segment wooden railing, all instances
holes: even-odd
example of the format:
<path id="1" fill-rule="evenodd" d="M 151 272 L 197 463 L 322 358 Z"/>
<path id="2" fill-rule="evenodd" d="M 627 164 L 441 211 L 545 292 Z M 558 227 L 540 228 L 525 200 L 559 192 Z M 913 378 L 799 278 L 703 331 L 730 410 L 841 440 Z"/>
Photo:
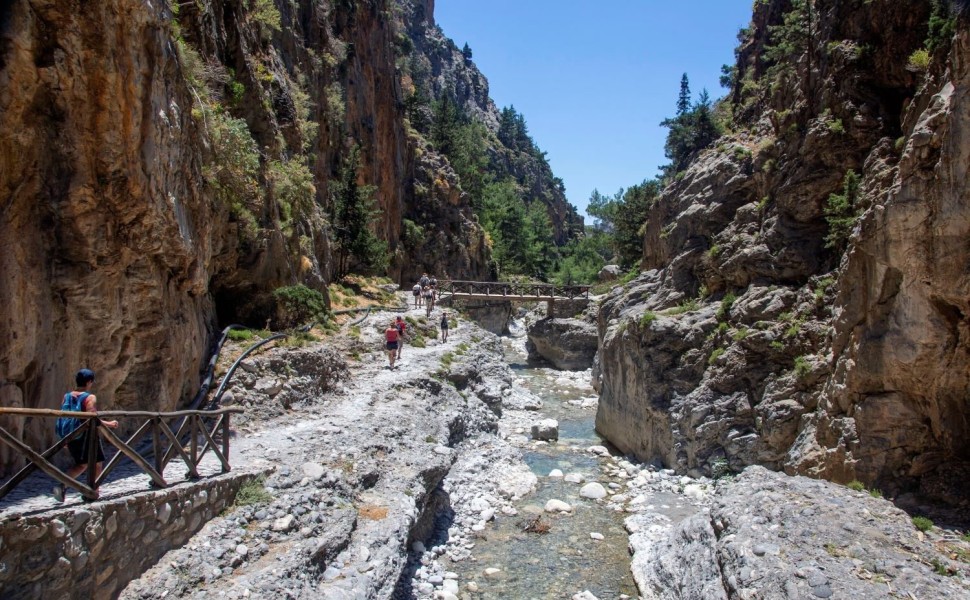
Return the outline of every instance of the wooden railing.
<path id="1" fill-rule="evenodd" d="M 221 463 L 223 473 L 230 471 L 229 456 L 230 414 L 243 412 L 242 408 L 234 407 L 208 411 L 189 410 L 165 413 L 133 411 L 69 412 L 56 410 L 0 408 L 0 416 L 5 415 L 53 419 L 61 416 L 76 417 L 86 422 L 40 454 L 0 426 L 0 440 L 27 458 L 29 463 L 0 487 L 0 498 L 5 497 L 33 472 L 39 469 L 63 485 L 77 490 L 85 499 L 94 500 L 98 498 L 97 489 L 125 456 L 151 477 L 152 486 L 167 487 L 163 474 L 168 462 L 179 456 L 189 468 L 185 476 L 192 479 L 199 478 L 198 467 L 205 454 L 211 450 Z M 87 485 L 70 477 L 51 462 L 52 458 L 71 441 L 86 435 L 87 444 L 85 449 Z M 100 419 L 145 419 L 144 423 L 125 442 L 103 423 Z M 118 450 L 104 466 L 99 475 L 96 469 L 99 440 L 103 440 Z M 150 434 L 151 451 L 148 459 L 140 453 L 134 447 L 146 434 Z M 174 432 L 168 423 L 181 419 L 178 430 Z M 187 448 L 180 440 L 188 437 Z"/>
<path id="2" fill-rule="evenodd" d="M 589 299 L 590 285 L 561 285 L 534 283 L 494 282 L 460 281 L 446 280 L 439 282 L 439 290 L 441 294 L 461 295 L 473 297 L 499 298 L 512 297 L 541 301 L 556 300 Z"/>

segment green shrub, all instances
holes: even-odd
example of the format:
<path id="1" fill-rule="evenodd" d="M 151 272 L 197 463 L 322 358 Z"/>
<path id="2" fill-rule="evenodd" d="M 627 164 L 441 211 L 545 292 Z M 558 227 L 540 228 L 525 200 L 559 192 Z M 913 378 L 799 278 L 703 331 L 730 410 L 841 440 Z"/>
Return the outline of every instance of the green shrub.
<path id="1" fill-rule="evenodd" d="M 827 123 L 827 127 L 830 132 L 837 134 L 845 134 L 845 128 L 842 119 L 838 118 L 831 120 Z"/>
<path id="2" fill-rule="evenodd" d="M 895 140 L 894 144 L 894 148 L 897 153 L 901 153 L 905 147 L 906 137 L 904 136 L 900 136 Z"/>
<path id="3" fill-rule="evenodd" d="M 769 346 L 773 349 L 777 350 L 781 350 L 785 348 L 785 344 L 780 341 L 776 340 L 771 342 L 770 342 Z"/>
<path id="4" fill-rule="evenodd" d="M 832 277 L 825 277 L 817 282 L 816 287 L 814 293 L 814 297 L 816 301 L 820 301 L 824 298 L 825 294 L 831 286 L 835 283 L 835 279 Z"/>
<path id="5" fill-rule="evenodd" d="M 720 322 L 722 323 L 719 323 L 717 329 L 716 328 L 717 333 L 722 334 L 727 332 L 729 328 L 729 327 L 728 323 L 724 322 Z"/>
<path id="6" fill-rule="evenodd" d="M 427 344 L 426 345 L 426 340 L 424 336 L 417 332 L 411 339 L 409 343 L 413 346 L 419 348 L 425 348 Z"/>
<path id="7" fill-rule="evenodd" d="M 712 365 L 716 362 L 718 358 L 725 354 L 726 350 L 723 348 L 716 348 L 712 353 L 708 360 L 708 365 Z"/>
<path id="8" fill-rule="evenodd" d="M 736 295 L 732 293 L 728 293 L 723 297 L 719 308 L 715 316 L 720 320 L 728 318 L 733 304 L 736 300 Z"/>
<path id="9" fill-rule="evenodd" d="M 233 329 L 228 332 L 228 339 L 235 341 L 248 341 L 253 339 L 257 336 L 252 330 L 246 329 Z"/>
<path id="10" fill-rule="evenodd" d="M 714 244 L 709 248 L 708 252 L 708 256 L 712 259 L 716 258 L 721 252 L 721 248 L 718 244 Z"/>
<path id="11" fill-rule="evenodd" d="M 807 359 L 803 356 L 797 356 L 794 361 L 794 368 L 793 370 L 796 377 L 802 378 L 809 374 L 811 370 L 811 365 Z"/>
<path id="12" fill-rule="evenodd" d="M 921 516 L 912 517 L 912 522 L 915 527 L 919 530 L 925 532 L 929 530 L 934 526 L 933 521 L 926 517 Z"/>
<path id="13" fill-rule="evenodd" d="M 924 72 L 928 69 L 931 61 L 931 57 L 929 51 L 924 47 L 913 52 L 909 57 L 907 67 L 915 71 Z"/>
<path id="14" fill-rule="evenodd" d="M 648 310 L 643 313 L 639 319 L 639 323 L 640 327 L 647 327 L 651 323 L 656 320 L 657 316 L 653 311 Z"/>
<path id="15" fill-rule="evenodd" d="M 871 497 L 876 498 L 883 498 L 883 494 L 880 489 L 874 488 L 868 491 Z"/>
<path id="16" fill-rule="evenodd" d="M 269 37 L 273 31 L 277 32 L 281 31 L 281 16 L 279 11 L 275 5 L 273 0 L 250 0 L 250 6 L 252 18 L 260 25 L 261 31 L 264 37 Z"/>
<path id="17" fill-rule="evenodd" d="M 856 491 L 864 491 L 865 487 L 863 483 L 857 480 L 853 480 L 845 485 L 850 489 Z"/>
<path id="18" fill-rule="evenodd" d="M 742 340 L 746 338 L 750 330 L 744 327 L 740 327 L 732 336 L 733 340 L 738 341 Z"/>
<path id="19" fill-rule="evenodd" d="M 277 304 L 277 324 L 282 328 L 297 327 L 324 318 L 326 314 L 326 303 L 323 294 L 316 290 L 311 289 L 302 284 L 282 287 L 273 291 L 273 296 Z"/>
<path id="20" fill-rule="evenodd" d="M 264 487 L 265 479 L 263 476 L 250 480 L 242 484 L 237 493 L 233 505 L 237 507 L 262 504 L 267 504 L 272 501 L 273 497 Z"/>

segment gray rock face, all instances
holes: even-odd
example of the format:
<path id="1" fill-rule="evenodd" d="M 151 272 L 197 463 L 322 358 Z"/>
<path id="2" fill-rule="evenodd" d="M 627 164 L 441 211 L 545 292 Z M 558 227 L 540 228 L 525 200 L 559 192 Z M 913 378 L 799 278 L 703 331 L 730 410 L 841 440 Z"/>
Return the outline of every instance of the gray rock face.
<path id="1" fill-rule="evenodd" d="M 582 320 L 571 318 L 556 318 L 537 321 L 528 329 L 528 342 L 526 346 L 531 358 L 540 357 L 552 363 L 558 370 L 584 370 L 591 367 L 597 350 L 597 334 L 595 325 Z"/>
<path id="2" fill-rule="evenodd" d="M 775 599 L 916 597 L 922 599 L 962 598 L 970 592 L 966 578 L 970 571 L 967 564 L 953 564 L 940 550 L 913 527 L 909 516 L 887 501 L 831 483 L 774 473 L 760 467 L 750 467 L 732 481 L 719 482 L 712 507 L 686 520 L 655 539 L 634 536 L 633 574 L 645 598 L 696 600 L 736 598 L 768 598 Z M 958 577 L 944 577 L 933 572 L 932 563 L 957 568 Z"/>
<path id="3" fill-rule="evenodd" d="M 658 197 L 646 219 L 642 276 L 606 297 L 599 316 L 600 355 L 592 376 L 601 393 L 596 429 L 621 449 L 647 461 L 657 459 L 682 472 L 705 472 L 724 461 L 736 469 L 751 464 L 841 481 L 857 479 L 890 492 L 920 489 L 924 477 L 936 498 L 959 499 L 961 463 L 970 455 L 966 392 L 970 387 L 970 345 L 966 325 L 970 307 L 969 255 L 963 242 L 970 234 L 967 115 L 963 108 L 970 100 L 970 33 L 955 35 L 948 62 L 935 63 L 933 76 L 914 81 L 892 63 L 905 60 L 899 49 L 916 41 L 905 25 L 927 18 L 924 7 L 896 4 L 887 9 L 834 7 L 819 32 L 835 53 L 842 34 L 830 25 L 841 21 L 883 32 L 878 70 L 870 74 L 912 99 L 903 112 L 898 142 L 880 100 L 860 100 L 861 63 L 850 57 L 826 66 L 818 73 L 819 104 L 801 114 L 803 128 L 796 127 L 780 94 L 772 97 L 760 121 L 751 114 L 752 132 L 729 135 L 698 156 Z M 831 228 L 824 210 L 833 194 L 842 194 L 847 170 L 860 174 L 860 190 L 854 204 L 860 218 L 843 242 L 825 244 Z M 781 14 L 784 2 L 757 3 L 754 21 L 764 24 Z M 745 44 L 748 59 L 763 50 L 757 34 Z"/>

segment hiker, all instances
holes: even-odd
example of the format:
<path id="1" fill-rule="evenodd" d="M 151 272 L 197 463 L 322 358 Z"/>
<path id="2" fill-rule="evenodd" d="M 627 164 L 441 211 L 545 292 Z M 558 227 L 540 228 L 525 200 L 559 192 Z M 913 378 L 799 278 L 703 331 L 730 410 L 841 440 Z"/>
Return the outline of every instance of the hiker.
<path id="1" fill-rule="evenodd" d="M 393 320 L 385 331 L 386 348 L 388 355 L 390 369 L 394 369 L 395 358 L 399 348 L 399 343 L 400 333 Z"/>
<path id="2" fill-rule="evenodd" d="M 83 368 L 76 373 L 75 380 L 76 386 L 74 390 L 65 394 L 65 404 L 68 400 L 68 396 L 81 399 L 80 412 L 97 413 L 96 396 L 91 392 L 95 381 L 95 373 L 89 369 Z M 73 479 L 87 470 L 88 433 L 86 432 L 79 437 L 69 442 L 68 447 L 75 465 L 67 470 L 67 476 Z M 95 479 L 100 476 L 105 458 L 100 438 L 97 443 L 97 452 L 95 470 Z M 53 495 L 58 502 L 63 502 L 66 494 L 66 488 L 65 484 L 58 483 L 53 490 Z M 118 421 L 101 421 L 101 425 L 114 429 L 118 427 Z M 99 488 L 94 488 L 96 495 Z"/>
<path id="3" fill-rule="evenodd" d="M 430 280 L 427 274 L 428 273 L 422 273 L 422 275 L 418 283 L 421 285 L 422 289 L 430 285 Z"/>
<path id="4" fill-rule="evenodd" d="M 395 326 L 399 333 L 398 346 L 396 358 L 400 359 L 407 326 L 406 322 L 402 318 L 401 316 L 397 316 L 395 320 Z"/>
<path id="5" fill-rule="evenodd" d="M 430 286 L 424 286 L 422 293 L 426 309 L 426 315 L 430 318 L 433 307 L 433 302 L 432 291 Z"/>
<path id="6" fill-rule="evenodd" d="M 414 308 L 418 308 L 421 304 L 421 294 L 422 288 L 420 283 L 416 283 L 412 288 L 412 292 L 414 299 Z"/>
<path id="7" fill-rule="evenodd" d="M 432 284 L 430 287 L 431 293 L 430 297 L 431 301 L 431 310 L 434 310 L 438 296 L 438 291 L 436 285 Z"/>
<path id="8" fill-rule="evenodd" d="M 449 326 L 448 319 L 448 315 L 446 311 L 443 311 L 440 323 L 440 330 L 441 334 L 442 342 L 447 342 Z"/>

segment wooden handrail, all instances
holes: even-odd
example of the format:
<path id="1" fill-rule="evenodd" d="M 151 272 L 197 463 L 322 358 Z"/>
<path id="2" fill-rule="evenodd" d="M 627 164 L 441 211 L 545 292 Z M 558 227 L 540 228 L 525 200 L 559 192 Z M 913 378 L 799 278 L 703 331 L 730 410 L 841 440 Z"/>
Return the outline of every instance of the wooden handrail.
<path id="1" fill-rule="evenodd" d="M 527 297 L 542 301 L 552 301 L 558 299 L 574 299 L 581 298 L 588 299 L 591 286 L 587 285 L 564 285 L 524 282 L 491 282 L 452 280 L 441 280 L 439 284 L 439 290 L 443 293 L 455 295 L 464 294 L 475 296 L 517 296 L 523 299 Z"/>
<path id="2" fill-rule="evenodd" d="M 98 498 L 98 487 L 125 456 L 150 477 L 153 487 L 167 487 L 163 472 L 169 462 L 177 456 L 184 460 L 188 469 L 187 478 L 199 478 L 198 465 L 209 450 L 220 461 L 222 473 L 230 471 L 229 455 L 230 415 L 245 412 L 241 407 L 228 407 L 214 410 L 188 410 L 168 412 L 128 411 L 103 411 L 95 413 L 41 409 L 15 408 L 0 408 L 0 415 L 48 418 L 71 417 L 85 420 L 78 428 L 42 453 L 35 451 L 14 435 L 0 426 L 0 444 L 6 444 L 29 459 L 29 463 L 0 486 L 0 498 L 4 497 L 34 471 L 41 470 L 61 484 L 78 490 L 85 499 L 93 500 Z M 69 477 L 49 460 L 75 439 L 86 439 L 84 451 L 87 467 L 87 485 Z M 103 424 L 102 418 L 145 418 L 144 423 L 125 441 Z M 96 468 L 99 443 L 102 439 L 118 450 L 98 476 Z M 151 435 L 153 460 L 146 459 L 135 448 L 135 442 L 149 431 Z M 173 433 L 166 420 L 184 419 L 177 433 Z M 190 436 L 188 449 L 184 448 L 181 439 L 186 431 Z M 200 453 L 199 449 L 199 436 L 204 442 Z M 216 441 L 221 434 L 221 445 Z"/>
<path id="3" fill-rule="evenodd" d="M 88 419 L 96 417 L 135 418 L 180 418 L 195 414 L 200 414 L 204 416 L 216 416 L 229 413 L 243 413 L 245 409 L 238 407 L 227 407 L 210 411 L 190 410 L 170 412 L 124 411 L 98 411 L 97 413 L 55 410 L 47 409 L 6 408 L 0 406 L 0 416 L 4 414 L 26 416 L 59 417 L 74 417 L 84 419 Z"/>

